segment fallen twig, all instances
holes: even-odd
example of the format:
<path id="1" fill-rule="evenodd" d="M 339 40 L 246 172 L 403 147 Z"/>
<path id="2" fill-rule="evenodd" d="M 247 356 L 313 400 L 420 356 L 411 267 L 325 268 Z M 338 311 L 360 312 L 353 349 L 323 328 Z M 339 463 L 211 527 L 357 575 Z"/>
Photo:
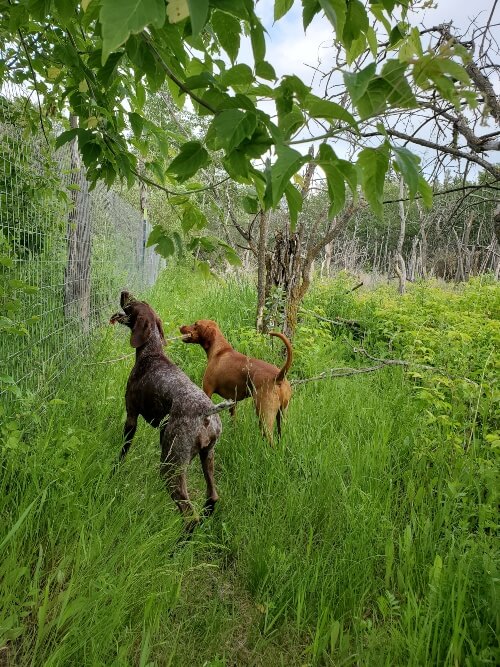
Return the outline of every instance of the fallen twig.
<path id="1" fill-rule="evenodd" d="M 353 352 L 362 354 L 371 360 L 386 366 L 393 366 L 412 367 L 424 370 L 432 371 L 445 377 L 455 380 L 462 380 L 478 387 L 478 383 L 466 377 L 453 375 L 439 368 L 429 365 L 397 359 L 383 359 L 375 357 L 367 352 L 364 348 L 353 347 Z"/>
<path id="2" fill-rule="evenodd" d="M 352 288 L 348 290 L 346 290 L 346 294 L 350 294 L 350 293 L 355 291 L 364 285 L 364 283 L 362 280 L 361 282 Z"/>
<path id="3" fill-rule="evenodd" d="M 385 364 L 380 364 L 376 366 L 360 368 L 352 368 L 344 367 L 331 369 L 311 378 L 295 379 L 290 380 L 291 385 L 295 386 L 296 385 L 304 384 L 308 382 L 335 377 L 343 377 L 372 372 L 384 368 Z"/>
<path id="4" fill-rule="evenodd" d="M 335 368 L 330 369 L 310 378 L 298 379 L 293 379 L 289 382 L 294 386 L 314 381 L 330 378 L 343 377 L 373 372 L 389 366 L 413 367 L 434 372 L 445 377 L 455 380 L 461 380 L 476 386 L 479 386 L 477 382 L 465 377 L 452 375 L 440 369 L 430 365 L 416 363 L 398 359 L 381 359 L 369 354 L 364 348 L 353 347 L 353 351 L 364 355 L 371 360 L 377 362 L 379 365 L 359 368 L 351 368 L 347 367 Z"/>
<path id="5" fill-rule="evenodd" d="M 304 312 L 311 314 L 320 320 L 336 325 L 341 326 L 345 326 L 360 329 L 361 325 L 358 321 L 341 318 L 340 317 L 333 320 L 322 316 L 308 309 L 302 307 L 299 311 Z"/>

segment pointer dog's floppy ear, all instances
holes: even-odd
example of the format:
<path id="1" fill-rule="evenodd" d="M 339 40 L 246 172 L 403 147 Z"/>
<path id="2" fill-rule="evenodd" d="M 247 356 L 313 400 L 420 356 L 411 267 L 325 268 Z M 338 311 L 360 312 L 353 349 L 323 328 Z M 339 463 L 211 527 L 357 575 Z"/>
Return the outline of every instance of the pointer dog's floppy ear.
<path id="1" fill-rule="evenodd" d="M 138 348 L 144 345 L 147 341 L 151 333 L 151 323 L 148 317 L 143 314 L 137 316 L 134 324 L 130 341 L 131 346 L 134 348 Z"/>
<path id="2" fill-rule="evenodd" d="M 131 293 L 126 290 L 123 290 L 120 295 L 120 304 L 123 309 L 127 306 L 137 302 L 137 300 Z"/>
<path id="3" fill-rule="evenodd" d="M 157 326 L 161 337 L 161 341 L 164 346 L 166 343 L 164 332 L 163 328 L 162 323 L 159 317 L 156 317 L 156 324 Z"/>

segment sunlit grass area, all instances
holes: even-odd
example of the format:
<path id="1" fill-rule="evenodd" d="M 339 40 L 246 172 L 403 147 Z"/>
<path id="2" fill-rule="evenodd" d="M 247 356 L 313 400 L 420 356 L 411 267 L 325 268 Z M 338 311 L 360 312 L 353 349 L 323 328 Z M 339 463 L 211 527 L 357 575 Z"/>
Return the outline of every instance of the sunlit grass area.
<path id="1" fill-rule="evenodd" d="M 216 450 L 216 480 L 221 498 L 214 515 L 196 530 L 190 542 L 178 546 L 183 524 L 159 476 L 159 433 L 142 422 L 126 462 L 111 476 L 121 444 L 125 383 L 134 359 L 117 359 L 130 352 L 128 331 L 118 327 L 103 328 L 93 346 L 61 380 L 56 400 L 38 406 L 33 399 L 2 415 L 0 646 L 8 665 L 159 665 L 219 667 L 237 665 L 484 665 L 496 663 L 496 519 L 494 400 L 492 381 L 500 328 L 494 318 L 499 288 L 487 284 L 468 287 L 476 292 L 447 297 L 435 286 L 419 285 L 404 300 L 385 289 L 346 295 L 342 280 L 315 288 L 306 306 L 332 319 L 339 315 L 359 319 L 362 331 L 354 339 L 350 331 L 304 315 L 297 333 L 291 378 L 308 377 L 331 367 L 362 365 L 352 348 L 361 344 L 377 353 L 447 367 L 447 349 L 453 357 L 457 375 L 470 378 L 470 396 L 459 379 L 430 380 L 426 372 L 393 367 L 369 374 L 296 386 L 281 441 L 272 449 L 261 439 L 251 401 L 240 405 L 235 421 L 223 413 L 224 430 Z M 240 350 L 281 364 L 281 344 L 253 333 L 255 294 L 248 282 L 235 280 L 201 282 L 185 268 L 166 271 L 146 297 L 162 317 L 166 334 L 177 335 L 178 326 L 203 317 L 216 319 L 232 344 Z M 200 383 L 206 359 L 202 348 L 172 341 L 166 351 L 196 382 Z M 198 461 L 193 461 L 188 479 L 191 496 L 199 507 L 204 501 L 204 484 Z M 418 336 L 404 319 L 409 312 Z M 463 357 L 451 346 L 458 339 Z"/>

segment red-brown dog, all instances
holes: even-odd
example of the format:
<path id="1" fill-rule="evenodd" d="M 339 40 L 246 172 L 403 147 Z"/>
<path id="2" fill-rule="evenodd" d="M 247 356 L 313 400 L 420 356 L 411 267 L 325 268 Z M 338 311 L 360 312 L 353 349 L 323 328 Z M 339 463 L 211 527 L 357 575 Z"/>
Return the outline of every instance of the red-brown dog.
<path id="1" fill-rule="evenodd" d="M 274 424 L 276 420 L 279 437 L 281 433 L 281 418 L 288 405 L 292 393 L 290 383 L 284 378 L 292 362 L 292 349 L 289 340 L 281 333 L 271 331 L 270 336 L 280 337 L 287 349 L 287 360 L 281 369 L 262 360 L 249 357 L 234 350 L 224 337 L 217 324 L 211 320 L 199 320 L 193 324 L 180 327 L 184 342 L 200 344 L 206 352 L 208 361 L 203 380 L 203 389 L 210 398 L 214 392 L 223 397 L 238 401 L 252 396 L 263 433 L 272 445 Z M 234 414 L 235 407 L 230 411 Z"/>

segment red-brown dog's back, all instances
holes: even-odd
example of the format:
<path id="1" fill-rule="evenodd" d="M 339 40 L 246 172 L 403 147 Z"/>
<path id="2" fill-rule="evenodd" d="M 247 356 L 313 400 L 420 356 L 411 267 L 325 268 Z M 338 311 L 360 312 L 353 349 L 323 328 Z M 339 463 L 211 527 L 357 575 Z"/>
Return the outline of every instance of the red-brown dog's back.
<path id="1" fill-rule="evenodd" d="M 292 350 L 290 342 L 283 334 L 276 332 L 269 334 L 281 338 L 287 349 L 287 358 L 284 366 L 280 368 L 262 360 L 246 356 L 235 350 L 224 337 L 217 324 L 211 320 L 200 320 L 191 325 L 185 325 L 180 328 L 184 342 L 200 344 L 206 350 L 208 361 L 203 380 L 203 389 L 210 397 L 214 392 L 223 397 L 239 401 L 252 395 L 262 428 L 268 438 L 272 443 L 272 434 L 275 420 L 281 435 L 281 416 L 286 409 L 291 396 L 291 387 L 285 376 L 292 362 Z"/>

